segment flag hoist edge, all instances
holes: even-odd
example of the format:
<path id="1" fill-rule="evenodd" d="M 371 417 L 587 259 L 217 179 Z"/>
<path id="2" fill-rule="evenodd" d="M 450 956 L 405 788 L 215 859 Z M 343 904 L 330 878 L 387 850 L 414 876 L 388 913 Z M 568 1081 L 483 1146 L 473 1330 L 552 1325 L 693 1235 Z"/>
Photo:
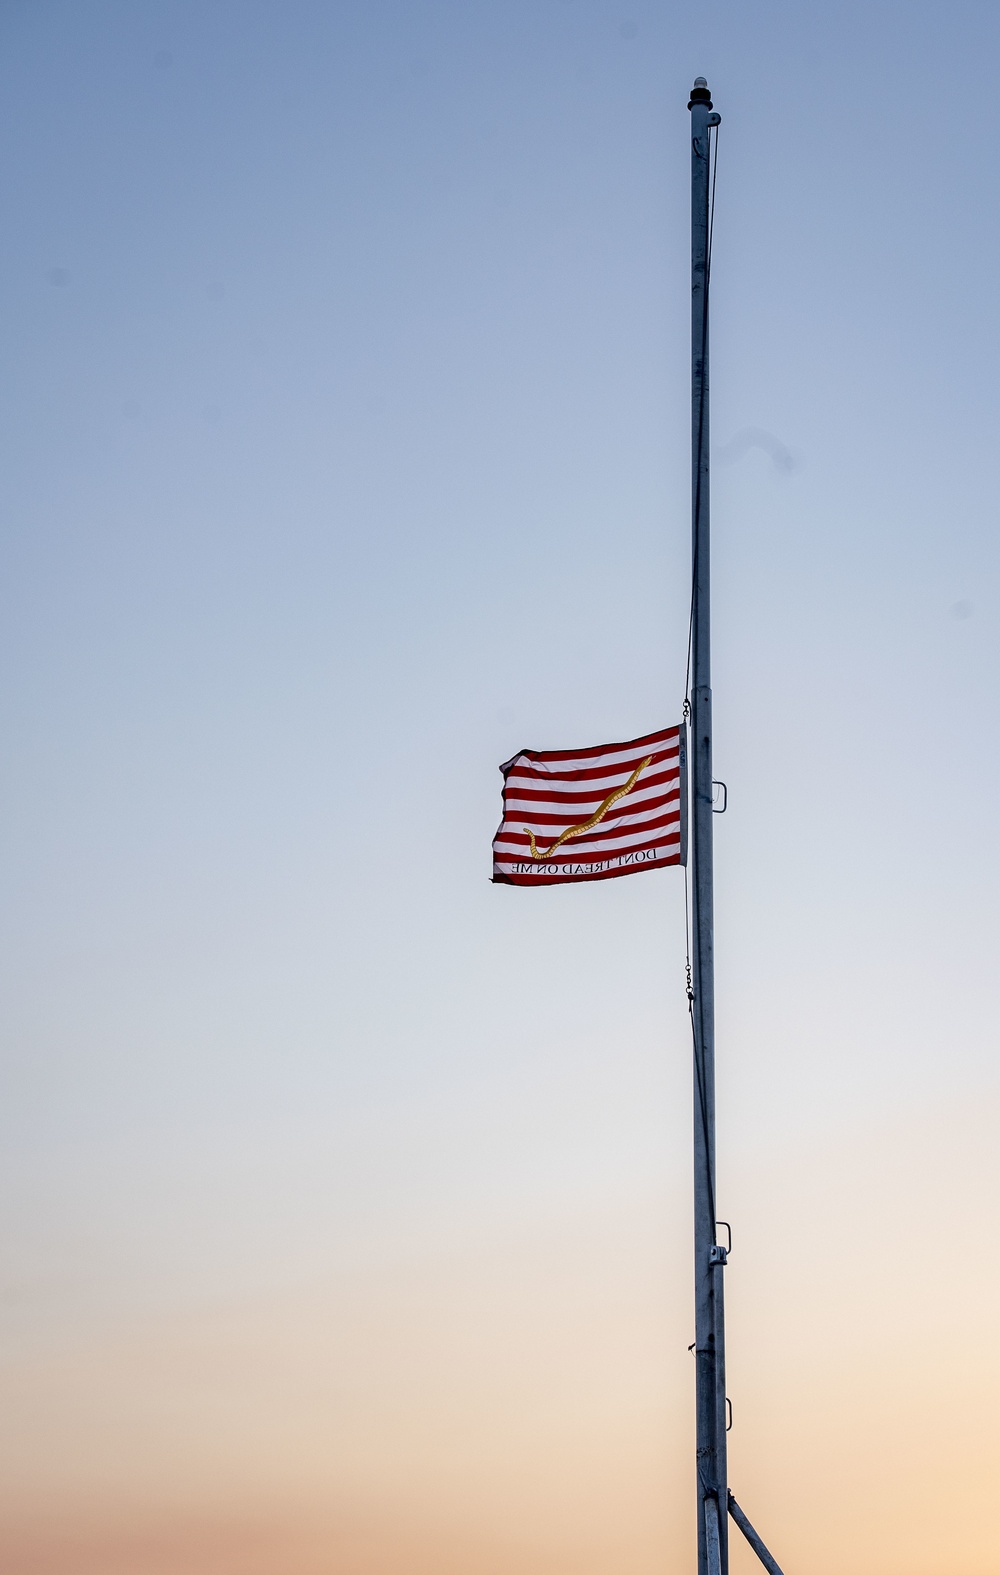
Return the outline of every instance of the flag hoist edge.
<path id="1" fill-rule="evenodd" d="M 522 750 L 499 768 L 503 775 L 503 816 L 493 844 L 493 882 L 534 886 L 604 879 L 686 862 L 687 801 L 685 728 L 678 726 L 625 742 L 576 750 L 544 751 Z"/>

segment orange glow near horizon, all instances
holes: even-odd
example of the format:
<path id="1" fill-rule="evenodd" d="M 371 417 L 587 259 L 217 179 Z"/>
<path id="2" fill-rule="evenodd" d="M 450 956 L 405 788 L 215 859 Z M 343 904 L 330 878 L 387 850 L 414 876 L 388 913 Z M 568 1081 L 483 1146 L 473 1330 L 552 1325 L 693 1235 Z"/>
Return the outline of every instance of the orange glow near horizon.
<path id="1" fill-rule="evenodd" d="M 629 1210 L 539 1233 L 527 1220 L 504 1236 L 314 1284 L 289 1294 L 204 1308 L 199 1314 L 65 1339 L 59 1359 L 22 1360 L 5 1419 L 7 1506 L 0 1530 L 2 1565 L 20 1575 L 243 1575 L 420 1573 L 597 1575 L 617 1566 L 642 1575 L 689 1562 L 691 1397 L 685 1288 L 656 1237 L 657 1209 L 640 1197 Z M 884 1575 L 937 1575 L 953 1558 L 968 1575 L 989 1575 L 993 1531 L 974 1510 L 990 1484 L 991 1419 L 998 1364 L 961 1338 L 963 1310 L 955 1292 L 970 1261 L 994 1290 L 998 1272 L 981 1255 L 977 1221 L 954 1222 L 947 1259 L 941 1259 L 933 1189 L 914 1195 L 912 1163 L 929 1137 L 931 1122 L 859 1135 L 850 1150 L 798 1155 L 794 1189 L 772 1171 L 751 1172 L 730 1280 L 730 1369 L 737 1423 L 731 1436 L 731 1478 L 741 1500 L 789 1567 L 833 1575 L 847 1566 Z M 959 1187 L 981 1187 L 993 1112 L 970 1127 L 959 1117 L 933 1126 Z M 968 1429 L 968 1389 L 985 1383 L 980 1438 Z M 841 1163 L 846 1183 L 836 1202 L 823 1203 L 829 1166 Z M 741 1575 L 755 1566 L 735 1530 L 732 1568 Z M 891 1231 L 868 1215 L 869 1196 L 881 1195 Z M 683 1221 L 675 1210 L 667 1245 L 679 1246 Z M 937 1239 L 937 1262 L 921 1255 L 929 1232 Z M 887 1450 L 895 1463 L 891 1483 L 879 1468 Z"/>

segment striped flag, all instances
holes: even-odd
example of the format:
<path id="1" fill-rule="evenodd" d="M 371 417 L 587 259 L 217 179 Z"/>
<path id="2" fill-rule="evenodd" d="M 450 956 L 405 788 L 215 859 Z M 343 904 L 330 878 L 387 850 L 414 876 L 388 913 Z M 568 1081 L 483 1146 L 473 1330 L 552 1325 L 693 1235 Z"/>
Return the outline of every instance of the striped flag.
<path id="1" fill-rule="evenodd" d="M 686 862 L 686 754 L 684 728 L 675 727 L 627 742 L 581 749 L 543 752 L 524 750 L 500 767 L 504 779 L 502 820 L 494 841 L 494 882 L 528 886 L 603 879 Z"/>

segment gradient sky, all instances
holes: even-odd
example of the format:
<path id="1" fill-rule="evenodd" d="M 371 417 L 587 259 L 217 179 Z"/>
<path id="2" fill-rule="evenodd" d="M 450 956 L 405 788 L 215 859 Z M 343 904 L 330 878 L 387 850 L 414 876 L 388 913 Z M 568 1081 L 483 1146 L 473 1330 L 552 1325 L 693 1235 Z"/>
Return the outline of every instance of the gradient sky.
<path id="1" fill-rule="evenodd" d="M 0 1559 L 6 1575 L 651 1575 L 692 1570 L 694 1519 L 689 1057 L 679 872 L 531 893 L 488 883 L 503 761 L 518 748 L 593 745 L 677 722 L 683 690 L 688 562 L 688 87 L 704 72 L 722 115 L 713 281 L 716 764 L 731 806 L 717 825 L 720 1207 L 736 1239 L 728 1273 L 732 1484 L 790 1575 L 996 1575 L 999 1359 L 997 945 L 1000 936 L 997 165 L 1000 11 L 994 3 L 654 3 L 650 0 L 86 0 L 5 0 L 0 9 L 2 652 L 2 1353 Z M 734 1541 L 734 1575 L 757 1567 Z"/>

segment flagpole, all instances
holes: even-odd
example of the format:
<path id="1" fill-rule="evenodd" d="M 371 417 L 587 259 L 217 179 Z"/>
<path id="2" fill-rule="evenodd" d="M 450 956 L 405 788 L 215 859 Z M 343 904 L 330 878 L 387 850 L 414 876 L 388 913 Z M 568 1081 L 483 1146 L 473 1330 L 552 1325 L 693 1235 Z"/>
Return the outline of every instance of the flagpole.
<path id="1" fill-rule="evenodd" d="M 692 549 L 691 701 L 689 759 L 692 782 L 691 831 L 692 893 L 692 1009 L 694 1052 L 694 1145 L 695 1327 L 698 1527 L 698 1575 L 728 1575 L 727 1405 L 725 1392 L 724 1277 L 727 1249 L 716 1242 L 713 891 L 713 791 L 710 627 L 709 406 L 708 315 L 710 243 L 710 128 L 719 124 L 705 79 L 698 77 L 691 92 L 692 171 Z"/>

